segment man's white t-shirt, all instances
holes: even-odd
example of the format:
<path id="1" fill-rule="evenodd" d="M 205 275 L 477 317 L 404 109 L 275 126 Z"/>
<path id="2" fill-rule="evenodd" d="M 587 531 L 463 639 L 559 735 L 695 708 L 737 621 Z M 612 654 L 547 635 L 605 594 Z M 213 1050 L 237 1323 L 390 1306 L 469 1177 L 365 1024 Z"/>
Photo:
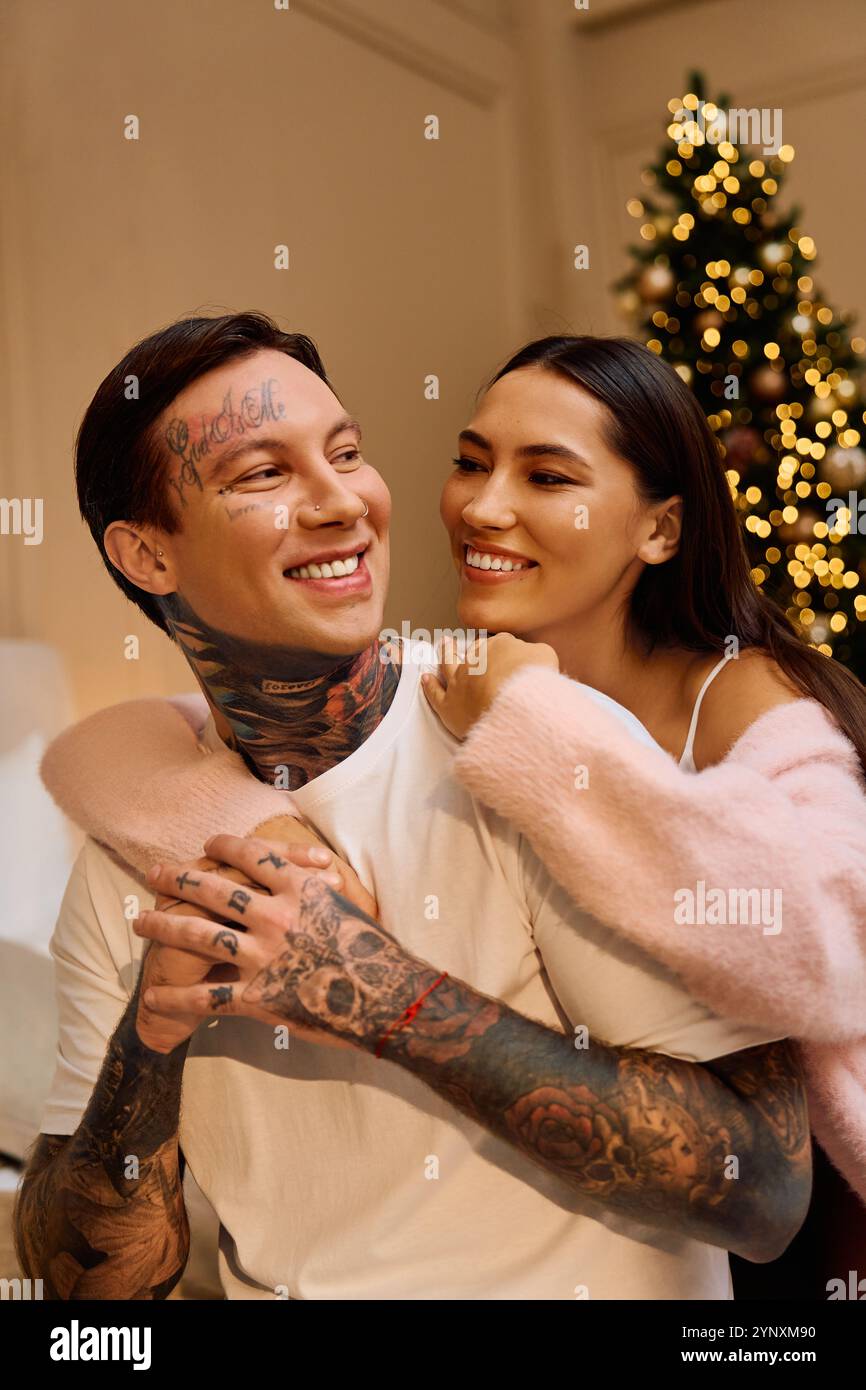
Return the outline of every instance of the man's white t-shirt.
<path id="1" fill-rule="evenodd" d="M 229 1299 L 724 1299 L 732 1297 L 727 1252 L 682 1235 L 663 1233 L 575 1195 L 566 1182 L 458 1111 L 408 1070 L 360 1051 L 335 1049 L 292 1038 L 288 1050 L 279 1045 L 284 1031 L 247 1018 L 224 1017 L 198 1026 L 183 1072 L 180 1143 L 192 1173 L 220 1219 L 220 1276 Z M 456 742 L 434 716 L 419 686 L 420 671 L 436 668 L 432 648 L 415 642 L 405 653 L 398 689 L 386 716 L 361 748 L 293 794 L 304 814 L 376 896 L 382 922 L 410 952 L 567 1036 L 584 1024 L 593 1038 L 700 1062 L 774 1039 L 718 1017 L 691 997 L 670 973 L 575 907 L 517 831 L 462 790 L 449 771 Z M 73 870 L 51 943 L 56 969 L 59 1016 L 58 1066 L 41 1125 L 44 1133 L 74 1133 L 91 1095 L 110 1038 L 130 998 L 145 943 L 131 932 L 129 918 L 153 904 L 153 895 L 93 840 L 88 840 Z M 598 694 L 644 742 L 653 740 L 630 713 Z M 206 748 L 220 746 L 212 718 L 201 737 Z"/>

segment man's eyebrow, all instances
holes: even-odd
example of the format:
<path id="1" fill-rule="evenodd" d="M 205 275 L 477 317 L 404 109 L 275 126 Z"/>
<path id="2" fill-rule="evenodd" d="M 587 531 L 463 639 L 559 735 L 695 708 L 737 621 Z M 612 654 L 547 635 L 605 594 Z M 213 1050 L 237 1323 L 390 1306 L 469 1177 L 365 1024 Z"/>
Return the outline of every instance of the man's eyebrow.
<path id="1" fill-rule="evenodd" d="M 264 436 L 253 439 L 243 440 L 227 449 L 214 460 L 208 475 L 211 480 L 217 478 L 233 463 L 247 454 L 264 450 L 283 451 L 286 446 L 286 441 L 275 437 Z M 352 429 L 360 438 L 361 427 L 358 421 L 351 417 L 343 416 L 327 431 L 324 441 L 326 445 L 337 435 Z"/>
<path id="2" fill-rule="evenodd" d="M 580 464 L 587 468 L 592 467 L 584 457 L 565 445 L 551 442 L 527 445 L 520 448 L 516 451 L 517 456 L 523 458 L 535 458 L 549 456 L 558 457 L 565 461 Z M 458 441 L 472 443 L 488 452 L 492 451 L 492 444 L 482 435 L 471 429 L 464 429 L 458 436 Z"/>

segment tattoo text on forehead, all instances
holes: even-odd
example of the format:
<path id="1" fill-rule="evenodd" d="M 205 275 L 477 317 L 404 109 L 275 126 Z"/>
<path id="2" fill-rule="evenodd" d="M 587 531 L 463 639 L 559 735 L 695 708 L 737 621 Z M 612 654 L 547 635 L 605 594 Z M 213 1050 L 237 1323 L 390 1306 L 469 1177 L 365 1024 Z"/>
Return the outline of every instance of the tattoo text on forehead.
<path id="1" fill-rule="evenodd" d="M 245 391 L 236 408 L 233 397 L 236 389 L 230 386 L 224 397 L 221 411 L 210 417 L 200 416 L 200 430 L 191 432 L 190 421 L 176 416 L 169 422 L 164 438 L 169 451 L 179 462 L 179 467 L 169 480 L 183 506 L 187 504 L 186 489 L 195 486 L 202 492 L 204 488 L 197 464 L 216 447 L 256 429 L 268 422 L 282 419 L 286 412 L 285 404 L 276 398 L 280 382 L 271 378 Z"/>

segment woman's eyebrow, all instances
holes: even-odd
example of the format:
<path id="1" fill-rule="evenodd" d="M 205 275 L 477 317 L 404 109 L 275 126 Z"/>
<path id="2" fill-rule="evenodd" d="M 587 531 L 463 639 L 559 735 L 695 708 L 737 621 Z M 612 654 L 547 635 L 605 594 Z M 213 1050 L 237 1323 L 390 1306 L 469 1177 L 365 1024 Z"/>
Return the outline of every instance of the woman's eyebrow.
<path id="1" fill-rule="evenodd" d="M 589 462 L 581 455 L 564 445 L 550 442 L 527 445 L 516 450 L 516 456 L 524 458 L 535 458 L 547 456 L 552 456 L 590 468 Z M 485 450 L 491 451 L 493 446 L 486 438 L 474 430 L 466 429 L 459 434 L 458 441 L 472 443 Z"/>

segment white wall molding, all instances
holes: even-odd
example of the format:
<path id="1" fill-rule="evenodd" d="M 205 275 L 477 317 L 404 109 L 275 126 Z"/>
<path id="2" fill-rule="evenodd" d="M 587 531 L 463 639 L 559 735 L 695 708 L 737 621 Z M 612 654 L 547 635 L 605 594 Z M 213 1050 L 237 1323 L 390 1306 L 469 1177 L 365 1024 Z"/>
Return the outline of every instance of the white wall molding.
<path id="1" fill-rule="evenodd" d="M 780 107 L 783 112 L 801 107 L 810 102 L 866 86 L 866 58 L 861 54 L 842 64 L 829 62 L 824 69 L 812 66 L 780 77 L 771 73 L 756 83 L 747 80 L 740 89 L 731 93 L 732 106 Z M 646 115 L 596 128 L 595 138 L 604 142 L 609 152 L 620 154 L 645 146 L 647 139 Z M 714 81 L 712 72 L 706 74 L 712 98 L 727 83 Z M 659 105 L 656 143 L 660 143 L 663 133 L 663 107 Z M 796 146 L 796 139 L 788 141 Z M 672 89 L 670 97 L 677 95 Z"/>
<path id="2" fill-rule="evenodd" d="M 491 33 L 500 34 L 509 30 L 513 22 L 513 17 L 509 0 L 434 0 L 435 3 L 453 12 L 459 17 L 468 21 Z"/>
<path id="3" fill-rule="evenodd" d="M 420 8 L 398 0 L 293 0 L 293 8 L 402 66 L 434 82 L 479 107 L 490 107 L 497 101 L 510 71 L 510 49 L 505 37 L 468 19 L 452 6 L 441 3 Z"/>

